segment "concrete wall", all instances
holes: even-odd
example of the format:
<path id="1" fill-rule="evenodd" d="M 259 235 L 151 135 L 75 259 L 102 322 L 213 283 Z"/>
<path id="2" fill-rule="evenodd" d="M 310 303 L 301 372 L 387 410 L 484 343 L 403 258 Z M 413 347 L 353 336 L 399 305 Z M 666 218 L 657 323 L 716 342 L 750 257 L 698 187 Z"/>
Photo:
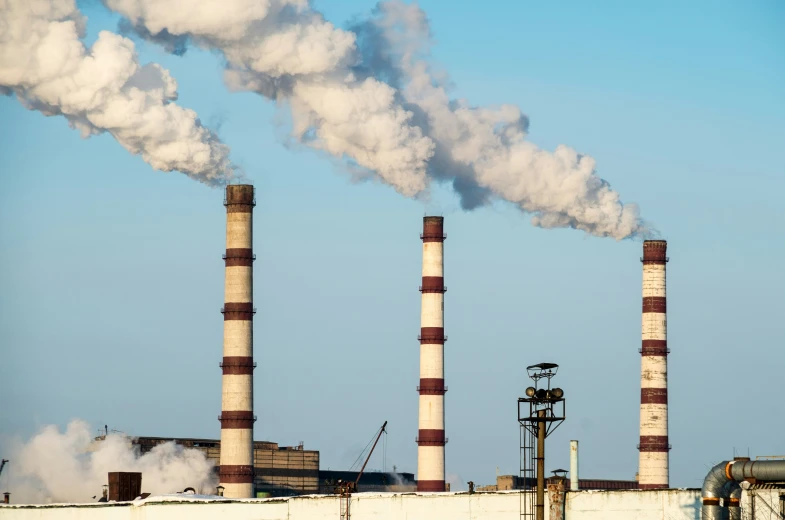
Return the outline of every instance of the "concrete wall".
<path id="1" fill-rule="evenodd" d="M 236 520 L 304 520 L 328 518 L 339 519 L 339 498 L 335 496 L 306 496 L 276 499 L 238 500 L 217 500 L 213 498 L 187 498 L 180 496 L 153 497 L 132 503 L 110 504 L 27 506 L 16 505 L 0 506 L 0 520 L 161 520 L 175 518 L 187 518 L 193 520 L 229 519 Z M 376 520 L 395 519 L 418 520 L 448 519 L 453 520 L 519 520 L 520 496 L 518 492 L 499 492 L 495 493 L 423 493 L 385 494 L 363 493 L 354 495 L 351 500 L 351 520 Z M 570 520 L 699 520 L 699 490 L 680 490 L 614 491 L 590 491 L 568 492 L 566 499 L 566 518 Z"/>
<path id="2" fill-rule="evenodd" d="M 767 489 L 766 484 L 759 486 L 754 486 L 750 489 L 742 493 L 741 505 L 742 509 L 742 518 L 745 520 L 751 519 L 758 520 L 780 520 L 785 512 L 785 489 Z"/>

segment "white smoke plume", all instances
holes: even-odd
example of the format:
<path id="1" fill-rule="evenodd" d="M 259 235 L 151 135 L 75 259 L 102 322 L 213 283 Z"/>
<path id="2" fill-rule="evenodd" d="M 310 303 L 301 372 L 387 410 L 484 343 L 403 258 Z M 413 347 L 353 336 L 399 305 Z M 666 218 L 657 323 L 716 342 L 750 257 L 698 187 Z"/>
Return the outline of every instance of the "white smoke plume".
<path id="1" fill-rule="evenodd" d="M 74 0 L 0 0 L 0 93 L 15 95 L 27 108 L 39 111 L 48 116 L 63 115 L 84 137 L 108 131 L 127 151 L 139 155 L 154 168 L 165 171 L 177 170 L 208 185 L 221 185 L 233 177 L 235 170 L 228 158 L 229 150 L 212 132 L 202 126 L 195 112 L 172 103 L 177 99 L 177 84 L 168 71 L 155 63 L 140 65 L 133 42 L 114 33 L 102 31 L 90 49 L 82 43 L 86 21 L 76 7 Z"/>
<path id="2" fill-rule="evenodd" d="M 599 236 L 610 236 L 619 239 L 647 232 L 641 222 L 636 204 L 621 204 L 618 193 L 612 190 L 607 182 L 595 174 L 595 160 L 561 144 L 554 152 L 545 151 L 526 140 L 528 121 L 517 106 L 473 107 L 464 100 L 451 100 L 445 86 L 449 82 L 445 74 L 434 75 L 428 62 L 431 32 L 426 13 L 415 4 L 392 1 L 378 4 L 373 19 L 355 28 L 362 37 L 368 67 L 377 75 L 384 75 L 396 83 L 407 106 L 418 114 L 417 122 L 436 143 L 436 155 L 430 160 L 434 176 L 453 178 L 455 189 L 461 194 L 464 207 L 471 208 L 486 201 L 489 192 L 519 206 L 523 211 L 533 214 L 532 223 L 543 228 L 571 227 Z"/>
<path id="3" fill-rule="evenodd" d="M 354 34 L 335 27 L 301 0 L 204 0 L 194 3 L 175 0 L 103 0 L 108 7 L 126 16 L 139 35 L 162 44 L 168 49 L 180 49 L 187 38 L 202 47 L 221 51 L 227 62 L 225 81 L 233 89 L 254 91 L 270 99 L 289 103 L 293 122 L 293 135 L 301 141 L 371 171 L 404 195 L 413 196 L 427 189 L 426 166 L 432 152 L 432 141 L 410 122 L 412 115 L 397 104 L 395 88 L 373 78 L 359 78 L 351 71 L 358 58 Z"/>
<path id="4" fill-rule="evenodd" d="M 142 491 L 157 494 L 181 493 L 187 486 L 211 495 L 214 491 L 218 479 L 213 474 L 214 465 L 199 450 L 185 449 L 172 442 L 159 445 L 143 455 L 139 454 L 138 447 L 132 446 L 128 437 L 112 433 L 102 441 L 94 442 L 88 423 L 74 419 L 63 432 L 55 426 L 47 426 L 27 442 L 4 446 L 4 456 L 11 460 L 2 474 L 6 490 L 11 492 L 13 503 L 29 503 L 92 502 L 101 497 L 102 486 L 108 483 L 108 473 L 116 471 L 142 472 Z"/>
<path id="5" fill-rule="evenodd" d="M 393 1 L 379 3 L 372 18 L 348 31 L 336 28 L 304 0 L 203 0 L 194 4 L 180 0 L 103 0 L 107 6 L 128 18 L 127 26 L 135 29 L 140 36 L 164 45 L 168 49 L 181 55 L 187 42 L 221 52 L 226 59 L 225 81 L 232 88 L 256 92 L 291 108 L 294 138 L 372 172 L 405 196 L 424 196 L 432 179 L 451 182 L 466 210 L 500 199 L 511 202 L 530 215 L 534 225 L 546 228 L 572 227 L 597 236 L 608 236 L 620 239 L 649 234 L 634 204 L 622 204 L 618 193 L 596 174 L 594 159 L 563 145 L 551 153 L 526 140 L 528 121 L 517 106 L 473 107 L 466 101 L 449 98 L 446 75 L 435 75 L 429 62 L 430 28 L 425 13 L 416 5 Z"/>

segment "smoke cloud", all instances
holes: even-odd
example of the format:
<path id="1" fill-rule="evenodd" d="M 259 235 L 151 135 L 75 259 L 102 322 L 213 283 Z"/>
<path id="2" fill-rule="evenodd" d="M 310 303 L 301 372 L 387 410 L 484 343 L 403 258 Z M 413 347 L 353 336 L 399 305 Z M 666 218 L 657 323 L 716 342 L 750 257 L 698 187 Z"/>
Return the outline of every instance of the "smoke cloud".
<path id="1" fill-rule="evenodd" d="M 177 99 L 177 83 L 167 70 L 154 63 L 140 65 L 133 42 L 114 33 L 102 31 L 91 48 L 86 48 L 80 39 L 84 34 L 86 20 L 77 9 L 74 0 L 0 0 L 0 93 L 15 95 L 27 108 L 39 111 L 48 116 L 61 115 L 85 137 L 107 131 L 129 152 L 139 155 L 154 168 L 165 171 L 177 170 L 208 185 L 221 185 L 233 177 L 234 168 L 228 158 L 229 150 L 212 132 L 202 126 L 195 112 L 172 103 Z"/>
<path id="2" fill-rule="evenodd" d="M 429 62 L 430 28 L 425 13 L 417 6 L 394 1 L 379 3 L 372 18 L 349 31 L 336 28 L 310 7 L 306 0 L 203 0 L 191 9 L 181 9 L 179 0 L 103 0 L 108 7 L 124 15 L 140 36 L 181 52 L 189 40 L 202 47 L 221 51 L 227 60 L 225 79 L 230 88 L 253 91 L 290 107 L 295 139 L 345 160 L 352 166 L 368 169 L 405 196 L 423 196 L 431 180 L 451 182 L 465 209 L 472 209 L 501 198 L 532 215 L 532 224 L 545 228 L 572 227 L 594 235 L 620 239 L 648 233 L 635 204 L 622 204 L 618 193 L 595 173 L 595 160 L 564 145 L 549 153 L 526 140 L 528 121 L 517 106 L 479 107 L 448 97 L 448 76 L 433 74 Z"/>
<path id="3" fill-rule="evenodd" d="M 173 442 L 158 445 L 144 455 L 140 455 L 137 447 L 132 446 L 128 437 L 111 433 L 104 441 L 94 442 L 88 423 L 75 419 L 62 432 L 55 426 L 47 426 L 27 442 L 5 447 L 4 453 L 10 462 L 2 474 L 6 490 L 12 492 L 13 503 L 27 503 L 92 502 L 101 497 L 102 486 L 108 483 L 108 473 L 115 471 L 142 472 L 142 491 L 154 494 L 168 494 L 182 491 L 187 487 L 194 487 L 197 492 L 212 493 L 218 483 L 213 474 L 213 464 L 199 450 L 182 448 Z"/>
<path id="4" fill-rule="evenodd" d="M 451 180 L 456 191 L 460 194 L 464 208 L 469 209 L 485 203 L 494 195 L 515 204 L 523 211 L 532 214 L 532 223 L 543 228 L 570 227 L 598 236 L 609 236 L 619 239 L 648 232 L 641 221 L 636 204 L 621 204 L 619 194 L 611 189 L 609 183 L 596 175 L 594 159 L 561 144 L 554 152 L 546 151 L 527 141 L 528 119 L 517 106 L 473 107 L 465 100 L 449 98 L 446 86 L 450 79 L 445 73 L 433 74 L 429 63 L 431 32 L 426 13 L 415 4 L 408 5 L 398 1 L 379 3 L 371 20 L 355 26 L 355 32 L 361 36 L 364 64 L 373 75 L 386 77 L 399 89 L 405 105 L 417 115 L 416 122 L 436 144 L 430 170 L 434 177 Z"/>
<path id="5" fill-rule="evenodd" d="M 624 204 L 608 182 L 597 175 L 594 159 L 562 144 L 553 152 L 542 149 L 527 140 L 528 119 L 516 105 L 479 107 L 449 96 L 449 76 L 435 73 L 430 59 L 431 29 L 425 13 L 418 6 L 394 0 L 380 3 L 370 18 L 346 31 L 334 26 L 304 0 L 202 0 L 184 7 L 181 0 L 103 0 L 106 6 L 126 17 L 121 27 L 178 54 L 184 54 L 189 43 L 221 53 L 226 61 L 224 80 L 231 89 L 255 92 L 290 109 L 294 139 L 344 161 L 353 171 L 374 175 L 406 197 L 427 197 L 430 182 L 450 182 L 467 210 L 503 199 L 531 215 L 533 225 L 545 228 L 572 227 L 593 235 L 623 238 L 646 236 L 649 232 L 635 204 Z"/>

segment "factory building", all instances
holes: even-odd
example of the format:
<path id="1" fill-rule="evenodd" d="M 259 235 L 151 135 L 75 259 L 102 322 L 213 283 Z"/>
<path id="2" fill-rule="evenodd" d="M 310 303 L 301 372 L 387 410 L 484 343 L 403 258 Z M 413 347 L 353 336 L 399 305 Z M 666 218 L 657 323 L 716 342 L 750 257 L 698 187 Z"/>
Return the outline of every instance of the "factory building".
<path id="1" fill-rule="evenodd" d="M 319 492 L 319 451 L 304 449 L 303 445 L 293 446 L 280 446 L 276 443 L 265 441 L 253 441 L 253 497 L 284 496 Z M 147 453 L 157 445 L 172 441 L 186 448 L 192 448 L 201 451 L 207 458 L 215 463 L 217 472 L 221 458 L 221 441 L 212 439 L 146 437 L 131 438 L 132 445 L 138 446 L 141 454 Z M 216 490 L 206 490 L 211 493 Z"/>
<path id="2" fill-rule="evenodd" d="M 253 441 L 253 496 L 259 498 L 271 496 L 292 496 L 306 494 L 332 494 L 338 480 L 355 481 L 359 473 L 355 471 L 320 470 L 320 452 L 316 450 L 305 450 L 302 444 L 290 447 L 267 441 Z M 413 473 L 398 473 L 367 471 L 362 476 L 358 485 L 358 492 L 372 492 L 393 491 L 398 492 L 413 491 L 417 488 Z M 216 472 L 220 461 L 221 441 L 212 439 L 151 437 L 130 438 L 130 442 L 139 449 L 140 454 L 147 453 L 157 445 L 172 441 L 185 448 L 197 449 L 216 464 Z M 105 436 L 99 436 L 96 441 L 104 440 Z M 209 494 L 216 490 L 203 490 Z"/>

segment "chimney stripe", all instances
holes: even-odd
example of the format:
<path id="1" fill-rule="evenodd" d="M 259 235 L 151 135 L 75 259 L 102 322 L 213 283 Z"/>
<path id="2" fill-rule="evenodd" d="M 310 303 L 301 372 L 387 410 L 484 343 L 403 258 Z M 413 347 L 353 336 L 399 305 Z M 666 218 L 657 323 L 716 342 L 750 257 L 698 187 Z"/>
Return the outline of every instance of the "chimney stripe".
<path id="1" fill-rule="evenodd" d="M 445 480 L 417 480 L 417 491 L 424 492 L 444 492 L 446 489 Z"/>
<path id="2" fill-rule="evenodd" d="M 426 429 L 418 429 L 418 435 L 417 442 L 419 445 L 430 446 L 444 446 L 446 443 L 445 434 L 444 430 Z"/>
<path id="3" fill-rule="evenodd" d="M 225 266 L 228 267 L 240 266 L 251 267 L 254 260 L 254 256 L 251 248 L 228 248 L 223 256 L 225 262 Z"/>
<path id="4" fill-rule="evenodd" d="M 421 332 L 419 338 L 421 344 L 444 344 L 446 340 L 443 327 L 421 327 Z"/>
<path id="5" fill-rule="evenodd" d="M 223 411 L 219 419 L 222 429 L 252 428 L 253 423 L 257 420 L 252 411 Z"/>
<path id="6" fill-rule="evenodd" d="M 223 375 L 252 375 L 255 367 L 252 356 L 224 356 L 221 366 Z"/>
<path id="7" fill-rule="evenodd" d="M 641 388 L 641 404 L 667 404 L 668 399 L 667 388 Z"/>
<path id="8" fill-rule="evenodd" d="M 643 297 L 642 306 L 642 313 L 666 313 L 666 297 L 655 297 L 651 296 L 649 297 Z"/>
<path id="9" fill-rule="evenodd" d="M 444 286 L 443 277 L 441 276 L 422 276 L 422 284 L 419 290 L 424 293 L 443 293 L 447 290 Z"/>
<path id="10" fill-rule="evenodd" d="M 221 483 L 240 484 L 253 484 L 254 470 L 253 465 L 221 465 L 219 469 L 220 481 Z"/>
<path id="11" fill-rule="evenodd" d="M 446 392 L 446 388 L 444 384 L 444 379 L 438 378 L 421 378 L 418 388 L 420 395 L 442 395 Z"/>
<path id="12" fill-rule="evenodd" d="M 668 353 L 667 342 L 666 340 L 643 340 L 641 352 L 642 356 L 667 356 Z"/>
<path id="13" fill-rule="evenodd" d="M 640 451 L 648 451 L 657 452 L 659 451 L 666 452 L 670 449 L 667 435 L 663 436 L 640 436 Z"/>

